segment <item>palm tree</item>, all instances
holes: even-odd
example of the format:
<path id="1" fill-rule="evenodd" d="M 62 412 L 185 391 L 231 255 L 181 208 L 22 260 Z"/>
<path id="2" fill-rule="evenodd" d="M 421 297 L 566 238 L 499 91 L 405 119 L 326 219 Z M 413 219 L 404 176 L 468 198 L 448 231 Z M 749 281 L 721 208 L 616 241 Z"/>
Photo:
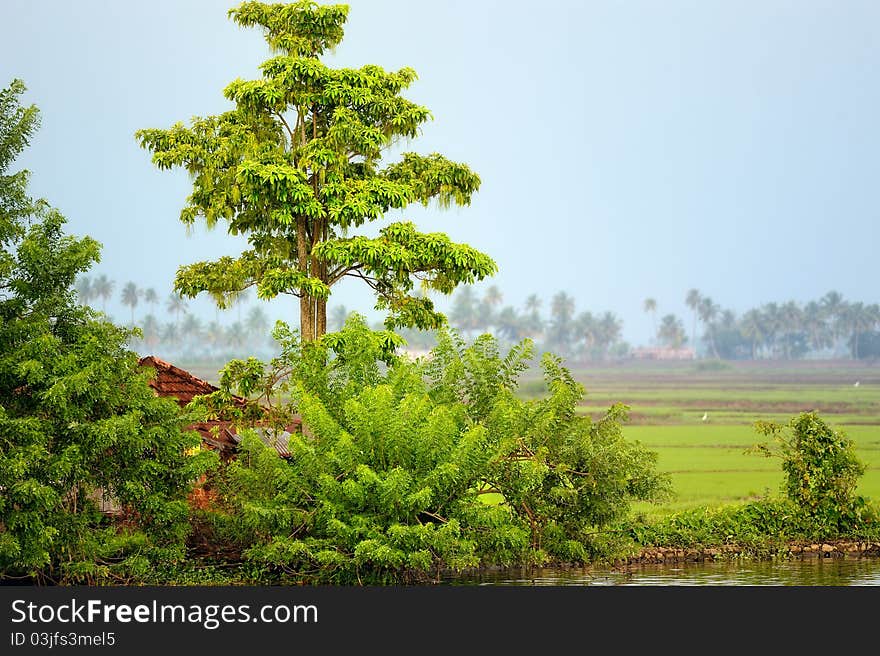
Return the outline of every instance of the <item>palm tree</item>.
<path id="1" fill-rule="evenodd" d="M 573 321 L 575 306 L 575 300 L 563 291 L 559 291 L 551 300 L 551 317 L 549 330 L 548 341 L 565 355 L 570 354 L 572 345 Z"/>
<path id="2" fill-rule="evenodd" d="M 692 288 L 687 293 L 685 301 L 686 305 L 692 310 L 692 341 L 695 349 L 698 341 L 696 331 L 696 327 L 698 312 L 702 297 L 700 292 L 696 289 Z"/>
<path id="3" fill-rule="evenodd" d="M 712 301 L 711 297 L 701 297 L 697 310 L 699 314 L 700 319 L 703 323 L 710 340 L 710 344 L 713 355 L 717 360 L 719 357 L 715 340 L 715 328 L 713 323 L 721 308 Z"/>
<path id="4" fill-rule="evenodd" d="M 187 314 L 180 328 L 181 336 L 190 349 L 202 342 L 203 335 L 203 331 L 200 319 L 193 314 Z"/>
<path id="5" fill-rule="evenodd" d="M 329 330 L 334 331 L 338 331 L 342 329 L 349 314 L 349 312 L 344 305 L 334 305 L 329 314 L 328 325 L 329 323 Z"/>
<path id="6" fill-rule="evenodd" d="M 842 316 L 844 320 L 848 324 L 850 332 L 851 357 L 854 359 L 859 359 L 859 338 L 861 334 L 872 330 L 880 318 L 880 309 L 875 305 L 865 306 L 862 302 L 848 303 Z"/>
<path id="7" fill-rule="evenodd" d="M 142 324 L 143 340 L 148 349 L 152 351 L 159 341 L 160 326 L 156 318 L 153 314 L 148 314 L 144 319 Z"/>
<path id="8" fill-rule="evenodd" d="M 819 303 L 825 313 L 826 320 L 831 330 L 833 340 L 837 342 L 846 330 L 844 317 L 843 316 L 846 312 L 846 302 L 842 294 L 836 291 L 831 290 L 820 299 Z"/>
<path id="9" fill-rule="evenodd" d="M 161 340 L 166 347 L 173 349 L 179 344 L 180 338 L 179 330 L 177 324 L 172 322 L 168 322 L 163 326 L 161 334 Z"/>
<path id="10" fill-rule="evenodd" d="M 476 299 L 472 287 L 468 286 L 462 286 L 454 297 L 453 304 L 450 314 L 450 320 L 458 329 L 466 333 L 476 329 L 479 324 Z"/>
<path id="11" fill-rule="evenodd" d="M 247 333 L 241 322 L 234 322 L 226 331 L 226 339 L 228 344 L 235 349 L 239 349 L 245 345 L 247 341 Z"/>
<path id="12" fill-rule="evenodd" d="M 526 316 L 522 318 L 523 328 L 523 333 L 530 337 L 535 338 L 543 332 L 543 321 L 540 315 L 541 298 L 535 294 L 531 294 L 526 298 L 525 303 Z"/>
<path id="13" fill-rule="evenodd" d="M 750 341 L 752 345 L 752 360 L 757 359 L 758 346 L 763 343 L 766 337 L 766 331 L 765 320 L 760 310 L 756 309 L 751 309 L 743 315 L 740 325 L 740 331 L 744 337 Z"/>
<path id="14" fill-rule="evenodd" d="M 498 336 L 501 338 L 506 339 L 512 342 L 517 342 L 522 338 L 523 328 L 524 324 L 514 307 L 508 306 L 502 309 L 497 315 L 496 319 Z"/>
<path id="15" fill-rule="evenodd" d="M 783 336 L 783 342 L 784 356 L 786 360 L 791 359 L 791 347 L 802 328 L 803 320 L 802 311 L 795 301 L 789 301 L 780 308 L 780 317 Z"/>
<path id="16" fill-rule="evenodd" d="M 102 299 L 102 310 L 106 315 L 106 301 L 113 296 L 112 295 L 115 282 L 109 279 L 105 274 L 102 274 L 93 281 L 92 286 L 94 295 Z"/>
<path id="17" fill-rule="evenodd" d="M 131 308 L 131 325 L 134 326 L 134 308 L 138 305 L 139 299 L 142 293 L 141 291 L 134 282 L 128 282 L 123 289 L 121 295 L 121 300 L 123 304 Z"/>
<path id="18" fill-rule="evenodd" d="M 143 295 L 145 302 L 155 309 L 155 307 L 159 301 L 158 295 L 155 289 L 151 287 L 145 290 Z"/>
<path id="19" fill-rule="evenodd" d="M 669 348 L 678 349 L 687 341 L 684 325 L 681 320 L 673 314 L 667 314 L 662 318 L 660 327 L 657 334 L 659 340 L 662 345 Z"/>
<path id="20" fill-rule="evenodd" d="M 269 325 L 269 320 L 266 314 L 262 308 L 258 306 L 254 306 L 249 312 L 247 316 L 245 325 L 248 333 L 258 341 L 261 336 L 266 333 Z"/>
<path id="21" fill-rule="evenodd" d="M 830 345 L 831 337 L 826 313 L 820 303 L 815 301 L 811 301 L 805 305 L 802 314 L 802 326 L 807 333 L 810 347 L 814 350 L 818 351 Z"/>
<path id="22" fill-rule="evenodd" d="M 622 330 L 622 321 L 610 312 L 605 312 L 599 320 L 598 327 L 600 346 L 603 356 L 607 356 L 609 350 L 620 341 Z"/>
<path id="23" fill-rule="evenodd" d="M 81 276 L 76 279 L 75 288 L 80 305 L 88 305 L 91 300 L 96 296 L 94 287 L 91 279 L 87 276 Z"/>
<path id="24" fill-rule="evenodd" d="M 575 321 L 574 331 L 583 341 L 583 353 L 592 360 L 595 356 L 595 350 L 600 340 L 600 328 L 598 322 L 591 312 L 587 311 L 580 313 Z"/>
<path id="25" fill-rule="evenodd" d="M 495 324 L 495 308 L 502 302 L 503 297 L 497 286 L 493 285 L 487 289 L 481 303 L 480 319 L 481 327 L 485 329 L 489 326 Z"/>
<path id="26" fill-rule="evenodd" d="M 166 310 L 171 314 L 175 315 L 175 328 L 179 325 L 180 314 L 187 312 L 187 305 L 183 298 L 177 294 L 171 293 L 166 302 Z"/>
<path id="27" fill-rule="evenodd" d="M 654 298 L 649 297 L 645 299 L 643 304 L 643 308 L 645 312 L 650 314 L 652 319 L 653 334 L 656 338 L 658 333 L 657 332 L 656 318 L 657 302 Z"/>

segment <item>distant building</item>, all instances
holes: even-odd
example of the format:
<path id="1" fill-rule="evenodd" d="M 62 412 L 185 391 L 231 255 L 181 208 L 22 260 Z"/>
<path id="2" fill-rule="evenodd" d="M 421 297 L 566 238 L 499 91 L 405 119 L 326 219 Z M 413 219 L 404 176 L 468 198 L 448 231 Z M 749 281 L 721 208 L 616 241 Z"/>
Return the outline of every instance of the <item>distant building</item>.
<path id="1" fill-rule="evenodd" d="M 658 347 L 640 347 L 632 350 L 631 354 L 634 359 L 645 360 L 693 360 L 696 356 L 695 349 L 689 347 L 676 349 L 672 348 Z"/>

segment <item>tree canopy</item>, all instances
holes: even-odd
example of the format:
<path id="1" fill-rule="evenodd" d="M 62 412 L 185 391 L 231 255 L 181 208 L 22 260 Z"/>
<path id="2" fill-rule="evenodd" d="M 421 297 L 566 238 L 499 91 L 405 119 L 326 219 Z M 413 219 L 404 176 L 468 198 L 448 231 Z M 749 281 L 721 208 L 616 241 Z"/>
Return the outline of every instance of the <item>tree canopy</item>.
<path id="1" fill-rule="evenodd" d="M 377 297 L 377 309 L 389 312 L 386 325 L 437 328 L 445 321 L 428 297 L 414 293 L 417 284 L 448 295 L 459 283 L 471 283 L 496 273 L 494 260 L 468 245 L 453 243 L 445 233 L 420 233 L 412 222 L 396 221 L 381 227 L 377 236 L 355 235 L 350 232 L 413 204 L 468 205 L 481 183 L 477 173 L 438 154 L 403 153 L 398 161 L 385 163 L 382 156 L 398 141 L 417 137 L 421 125 L 431 118 L 430 111 L 401 95 L 417 77 L 409 67 L 391 73 L 376 65 L 353 68 L 331 68 L 320 57 L 340 43 L 349 8 L 344 5 L 322 6 L 308 0 L 285 4 L 243 3 L 228 14 L 240 26 L 261 28 L 274 56 L 262 64 L 260 80 L 234 80 L 223 93 L 236 107 L 220 115 L 194 118 L 188 128 L 179 122 L 168 129 L 143 129 L 135 135 L 159 168 L 183 167 L 193 176 L 193 190 L 179 218 L 188 226 L 201 217 L 210 228 L 223 221 L 229 234 L 246 236 L 250 247 L 239 255 L 180 267 L 175 280 L 175 291 L 190 298 L 207 291 L 222 308 L 241 291 L 255 285 L 259 298 L 270 299 L 285 294 L 299 297 L 301 335 L 308 342 L 327 332 L 326 302 L 333 286 L 345 278 L 358 278 L 370 286 Z"/>
<path id="2" fill-rule="evenodd" d="M 28 171 L 9 172 L 10 165 L 29 142 L 39 123 L 38 109 L 19 105 L 25 84 L 17 80 L 0 92 L 0 576 L 30 574 L 40 580 L 92 581 L 114 569 L 144 572 L 151 552 L 169 560 L 181 556 L 187 516 L 185 497 L 206 458 L 186 456 L 186 450 L 199 444 L 198 435 L 182 430 L 182 418 L 174 401 L 155 397 L 135 354 L 124 347 L 131 333 L 99 318 L 92 309 L 78 305 L 73 287 L 76 277 L 99 258 L 99 243 L 88 237 L 80 239 L 64 234 L 65 218 L 45 201 L 32 199 L 27 191 Z M 102 496 L 131 511 L 128 530 L 119 531 L 104 522 L 95 502 Z"/>

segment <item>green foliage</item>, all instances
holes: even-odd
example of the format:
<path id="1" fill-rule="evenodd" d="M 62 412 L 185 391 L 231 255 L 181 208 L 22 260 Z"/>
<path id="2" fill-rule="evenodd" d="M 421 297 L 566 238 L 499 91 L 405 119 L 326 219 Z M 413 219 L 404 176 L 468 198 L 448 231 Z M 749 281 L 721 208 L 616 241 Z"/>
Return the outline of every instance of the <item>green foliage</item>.
<path id="1" fill-rule="evenodd" d="M 72 287 L 76 276 L 98 259 L 99 245 L 90 238 L 79 239 L 63 234 L 64 218 L 44 201 L 29 198 L 23 173 L 7 174 L 7 167 L 21 150 L 38 121 L 35 109 L 23 110 L 16 103 L 25 86 L 16 81 L 0 93 L 0 367 L 0 576 L 33 575 L 37 580 L 90 581 L 111 576 L 138 576 L 152 557 L 167 560 L 180 558 L 187 525 L 186 491 L 203 468 L 204 458 L 184 456 L 184 450 L 199 443 L 196 434 L 181 432 L 182 419 L 174 402 L 156 398 L 137 364 L 137 356 L 124 347 L 131 333 L 97 319 L 92 310 L 77 305 Z M 129 512 L 129 529 L 117 530 L 98 511 L 95 498 L 101 493 Z"/>
<path id="2" fill-rule="evenodd" d="M 261 28 L 275 56 L 261 64 L 262 78 L 254 81 L 234 80 L 224 91 L 236 108 L 220 115 L 194 119 L 188 128 L 179 123 L 168 129 L 141 129 L 135 136 L 159 168 L 184 167 L 193 175 L 193 191 L 180 217 L 188 226 L 201 216 L 210 228 L 223 220 L 230 234 L 247 236 L 250 248 L 239 256 L 181 266 L 175 281 L 176 290 L 189 298 L 208 291 L 222 308 L 241 290 L 254 285 L 260 298 L 270 299 L 285 293 L 299 297 L 302 339 L 310 341 L 326 332 L 326 301 L 334 284 L 347 277 L 362 279 L 376 292 L 378 309 L 389 311 L 388 324 L 435 328 L 445 321 L 429 299 L 418 296 L 417 283 L 444 293 L 493 274 L 497 267 L 489 257 L 468 246 L 453 243 L 444 233 L 420 234 L 410 222 L 395 222 L 382 229 L 377 237 L 351 236 L 349 231 L 417 202 L 468 205 L 481 180 L 465 165 L 452 162 L 438 154 L 404 153 L 400 161 L 381 166 L 383 153 L 398 141 L 415 137 L 431 113 L 401 95 L 417 77 L 409 67 L 391 73 L 378 66 L 332 69 L 319 58 L 341 41 L 348 8 L 343 5 L 322 6 L 308 0 L 286 4 L 246 2 L 228 13 L 240 26 Z"/>
<path id="3" fill-rule="evenodd" d="M 841 431 L 831 428 L 814 412 L 806 412 L 794 417 L 787 426 L 768 422 L 757 422 L 756 428 L 761 434 L 773 438 L 774 443 L 757 445 L 756 449 L 767 456 L 780 456 L 786 479 L 785 486 L 787 497 L 816 521 L 833 529 L 857 521 L 866 511 L 866 500 L 855 493 L 859 478 L 864 472 L 864 466 L 857 458 L 853 442 Z"/>
<path id="4" fill-rule="evenodd" d="M 531 343 L 524 342 L 502 357 L 493 338 L 485 334 L 469 347 L 453 334 L 442 332 L 430 357 L 414 362 L 395 356 L 393 334 L 370 331 L 361 317 L 353 314 L 341 332 L 304 344 L 295 332 L 277 329 L 284 355 L 267 365 L 233 361 L 224 372 L 221 391 L 197 404 L 213 410 L 230 394 L 274 388 L 274 404 L 287 419 L 293 409 L 301 415 L 305 429 L 289 437 L 290 460 L 286 462 L 254 435 L 243 438 L 241 456 L 225 470 L 224 521 L 235 525 L 246 558 L 289 575 L 332 581 L 417 580 L 445 568 L 457 570 L 482 565 L 526 565 L 550 561 L 582 562 L 613 547 L 603 529 L 626 515 L 631 499 L 655 499 L 666 490 L 667 480 L 654 471 L 654 455 L 623 439 L 620 428 L 626 409 L 616 405 L 597 423 L 575 413 L 583 391 L 556 357 L 546 355 L 542 364 L 550 395 L 527 403 L 515 397 L 517 380 L 531 354 Z"/>

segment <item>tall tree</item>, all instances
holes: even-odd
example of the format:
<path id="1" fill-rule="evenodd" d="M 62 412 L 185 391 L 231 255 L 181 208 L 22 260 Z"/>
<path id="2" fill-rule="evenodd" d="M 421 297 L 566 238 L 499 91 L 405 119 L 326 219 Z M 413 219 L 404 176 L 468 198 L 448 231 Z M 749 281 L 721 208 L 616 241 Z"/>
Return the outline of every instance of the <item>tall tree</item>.
<path id="1" fill-rule="evenodd" d="M 157 293 L 154 288 L 151 287 L 144 290 L 143 295 L 144 301 L 153 308 L 155 309 L 159 302 L 159 298 Z"/>
<path id="2" fill-rule="evenodd" d="M 459 288 L 453 298 L 453 304 L 450 313 L 450 320 L 454 326 L 467 334 L 473 333 L 479 326 L 479 321 L 477 301 L 476 296 L 471 286 L 464 286 Z"/>
<path id="3" fill-rule="evenodd" d="M 187 305 L 185 300 L 180 295 L 172 293 L 169 296 L 166 302 L 166 311 L 175 316 L 175 328 L 179 327 L 180 314 L 187 314 Z"/>
<path id="4" fill-rule="evenodd" d="M 691 335 L 694 348 L 696 348 L 698 341 L 698 337 L 696 333 L 696 325 L 699 312 L 698 312 L 701 300 L 701 293 L 696 288 L 692 288 L 687 292 L 685 300 L 686 306 L 692 310 L 692 328 Z"/>
<path id="5" fill-rule="evenodd" d="M 548 333 L 548 340 L 550 344 L 562 353 L 568 355 L 572 352 L 574 324 L 575 300 L 564 291 L 560 291 L 551 298 L 550 323 Z"/>
<path id="6" fill-rule="evenodd" d="M 658 333 L 658 340 L 663 346 L 674 349 L 680 348 L 687 340 L 685 329 L 681 319 L 672 314 L 667 314 L 661 320 L 661 324 Z"/>
<path id="7" fill-rule="evenodd" d="M 319 58 L 340 43 L 349 7 L 342 5 L 321 6 L 308 0 L 286 4 L 244 3 L 228 13 L 241 26 L 262 28 L 266 41 L 277 55 L 261 64 L 262 79 L 231 82 L 223 93 L 236 107 L 220 115 L 194 119 L 190 126 L 140 130 L 135 135 L 159 168 L 184 167 L 193 175 L 193 191 L 180 217 L 187 226 L 202 216 L 209 228 L 224 221 L 230 234 L 245 235 L 251 247 L 239 256 L 181 266 L 175 280 L 175 290 L 190 298 L 207 291 L 222 306 L 241 290 L 255 285 L 259 298 L 270 299 L 285 294 L 299 297 L 301 337 L 308 343 L 326 332 L 326 302 L 333 286 L 347 277 L 362 280 L 377 294 L 377 309 L 388 311 L 387 326 L 439 327 L 444 320 L 429 298 L 411 294 L 416 282 L 449 295 L 458 284 L 474 282 L 496 273 L 495 261 L 471 247 L 454 243 L 443 233 L 420 234 L 412 222 L 394 222 L 381 229 L 378 237 L 350 236 L 352 230 L 416 202 L 468 205 L 481 180 L 469 168 L 438 155 L 403 154 L 400 161 L 380 167 L 383 154 L 401 140 L 414 138 L 431 113 L 401 95 L 417 77 L 411 68 L 390 72 L 371 64 L 358 69 L 333 69 Z"/>
<path id="8" fill-rule="evenodd" d="M 134 326 L 134 311 L 142 294 L 142 290 L 139 289 L 135 283 L 130 281 L 124 287 L 121 293 L 121 301 L 123 304 L 131 309 L 131 325 Z"/>
<path id="9" fill-rule="evenodd" d="M 751 309 L 744 314 L 740 324 L 740 328 L 742 335 L 751 343 L 751 356 L 753 360 L 757 358 L 759 345 L 762 345 L 766 335 L 766 329 L 764 317 L 759 309 Z"/>
<path id="10" fill-rule="evenodd" d="M 342 329 L 349 314 L 349 312 L 345 305 L 335 305 L 330 312 L 328 326 L 331 331 L 337 331 Z"/>
<path id="11" fill-rule="evenodd" d="M 75 288 L 79 302 L 83 305 L 88 305 L 93 298 L 95 298 L 95 292 L 92 280 L 89 276 L 82 275 L 77 278 L 75 284 Z"/>
<path id="12" fill-rule="evenodd" d="M 658 335 L 656 321 L 656 317 L 657 303 L 656 299 L 649 297 L 644 300 L 643 305 L 644 312 L 651 314 L 652 324 L 652 333 L 657 339 Z"/>
<path id="13" fill-rule="evenodd" d="M 715 335 L 715 328 L 713 323 L 720 311 L 720 307 L 712 301 L 711 297 L 701 297 L 697 310 L 701 321 L 702 321 L 706 330 L 706 334 L 709 336 L 710 346 L 714 357 L 719 358 L 716 344 Z"/>
<path id="14" fill-rule="evenodd" d="M 115 283 L 104 274 L 101 274 L 94 279 L 93 286 L 94 292 L 97 297 L 101 298 L 102 302 L 102 310 L 106 315 L 106 303 L 112 296 Z"/>

